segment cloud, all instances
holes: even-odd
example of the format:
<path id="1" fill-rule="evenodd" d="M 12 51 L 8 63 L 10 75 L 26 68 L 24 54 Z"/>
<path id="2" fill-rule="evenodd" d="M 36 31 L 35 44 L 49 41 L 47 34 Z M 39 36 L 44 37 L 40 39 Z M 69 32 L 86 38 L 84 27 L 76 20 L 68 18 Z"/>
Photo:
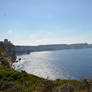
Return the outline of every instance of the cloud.
<path id="1" fill-rule="evenodd" d="M 4 33 L 2 39 L 2 40 L 7 38 L 7 39 L 11 40 L 11 39 L 13 36 L 14 35 L 13 30 L 10 29 L 5 32 Z"/>
<path id="2" fill-rule="evenodd" d="M 13 29 L 12 31 L 11 29 L 7 31 L 8 36 L 9 35 L 13 34 Z"/>
<path id="3" fill-rule="evenodd" d="M 79 35 L 78 39 L 76 36 L 71 36 L 71 34 L 67 33 L 66 32 L 61 34 L 62 33 L 52 32 L 41 31 L 38 33 L 39 32 L 35 33 L 37 32 L 31 33 L 30 33 L 27 35 L 20 33 L 21 32 L 18 33 L 14 30 L 10 30 L 12 29 L 8 30 L 5 34 L 5 38 L 7 38 L 11 41 L 16 45 L 39 45 L 54 44 L 66 44 L 77 43 L 81 43 L 88 42 L 88 39 L 90 42 L 89 38 L 89 34 L 87 38 L 87 35 L 86 38 L 82 36 L 80 37 Z M 63 36 L 64 35 L 66 36 Z M 90 36 L 91 38 L 91 35 Z"/>
<path id="4" fill-rule="evenodd" d="M 28 34 L 30 35 L 26 37 L 28 38 L 22 39 L 20 35 L 20 38 L 16 39 L 14 42 L 15 44 L 20 45 L 40 45 L 53 44 L 60 44 L 71 43 L 75 42 L 75 39 L 73 39 L 70 37 L 56 37 L 54 36 L 55 34 L 51 32 L 44 32 L 40 33 L 36 33 Z"/>

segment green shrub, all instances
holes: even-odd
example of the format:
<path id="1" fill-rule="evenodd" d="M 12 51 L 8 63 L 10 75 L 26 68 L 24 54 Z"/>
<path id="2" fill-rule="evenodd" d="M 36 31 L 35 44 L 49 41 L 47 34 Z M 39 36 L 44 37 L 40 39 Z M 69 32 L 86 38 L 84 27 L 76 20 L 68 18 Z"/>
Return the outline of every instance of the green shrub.
<path id="1" fill-rule="evenodd" d="M 3 66 L 4 66 L 8 68 L 10 68 L 10 65 L 7 59 L 3 57 L 0 59 L 0 60 Z"/>

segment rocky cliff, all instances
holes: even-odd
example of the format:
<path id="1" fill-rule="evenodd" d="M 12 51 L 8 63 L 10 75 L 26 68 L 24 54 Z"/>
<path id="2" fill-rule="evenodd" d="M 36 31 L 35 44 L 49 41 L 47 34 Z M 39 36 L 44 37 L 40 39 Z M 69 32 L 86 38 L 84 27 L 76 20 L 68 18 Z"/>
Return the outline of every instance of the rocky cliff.
<path id="1" fill-rule="evenodd" d="M 15 47 L 11 42 L 6 39 L 5 40 L 0 42 L 0 49 L 3 49 L 12 56 L 12 61 L 13 63 L 16 59 L 16 54 Z"/>

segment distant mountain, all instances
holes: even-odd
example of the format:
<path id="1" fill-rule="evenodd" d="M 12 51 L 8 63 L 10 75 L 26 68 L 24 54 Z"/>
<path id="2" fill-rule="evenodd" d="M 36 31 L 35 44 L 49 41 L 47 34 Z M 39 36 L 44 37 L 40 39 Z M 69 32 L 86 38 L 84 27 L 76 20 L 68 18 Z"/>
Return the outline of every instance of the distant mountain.
<path id="1" fill-rule="evenodd" d="M 92 44 L 82 43 L 78 44 L 58 44 L 46 45 L 32 46 L 15 46 L 16 52 L 16 54 L 26 54 L 31 52 L 44 51 L 58 50 L 71 49 L 79 49 L 88 48 L 92 48 Z"/>

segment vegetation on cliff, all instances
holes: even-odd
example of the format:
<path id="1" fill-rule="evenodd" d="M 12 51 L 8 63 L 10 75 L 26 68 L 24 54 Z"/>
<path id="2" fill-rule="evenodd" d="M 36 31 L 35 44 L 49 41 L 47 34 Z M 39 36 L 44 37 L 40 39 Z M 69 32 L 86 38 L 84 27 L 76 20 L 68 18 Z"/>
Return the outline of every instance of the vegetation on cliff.
<path id="1" fill-rule="evenodd" d="M 11 91 L 16 92 L 92 92 L 92 85 L 89 81 L 88 83 L 87 80 L 80 81 L 76 80 L 60 80 L 58 79 L 53 81 L 41 78 L 38 77 L 31 74 L 28 74 L 24 71 L 19 72 L 12 69 L 11 68 L 3 67 L 0 66 L 0 92 L 13 92 Z"/>
<path id="2" fill-rule="evenodd" d="M 8 40 L 8 39 L 3 40 L 5 41 L 0 41 L 0 49 L 4 49 L 7 53 L 11 55 L 12 59 L 12 61 L 13 63 L 16 59 L 16 55 L 15 46 L 9 41 Z"/>

